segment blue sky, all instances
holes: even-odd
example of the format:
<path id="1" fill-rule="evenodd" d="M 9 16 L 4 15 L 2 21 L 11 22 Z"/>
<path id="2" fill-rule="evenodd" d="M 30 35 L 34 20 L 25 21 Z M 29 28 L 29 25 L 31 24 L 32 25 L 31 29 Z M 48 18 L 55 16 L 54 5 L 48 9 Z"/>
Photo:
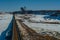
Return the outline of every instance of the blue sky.
<path id="1" fill-rule="evenodd" d="M 60 0 L 0 0 L 0 11 L 15 11 L 20 10 L 20 7 L 22 7 L 26 6 L 26 9 L 33 10 L 60 10 Z"/>

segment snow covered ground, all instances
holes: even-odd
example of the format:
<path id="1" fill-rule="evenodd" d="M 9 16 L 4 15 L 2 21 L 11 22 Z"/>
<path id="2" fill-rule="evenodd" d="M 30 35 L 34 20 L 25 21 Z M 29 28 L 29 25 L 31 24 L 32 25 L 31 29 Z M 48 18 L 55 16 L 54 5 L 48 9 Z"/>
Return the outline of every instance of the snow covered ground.
<path id="1" fill-rule="evenodd" d="M 40 29 L 44 29 L 54 31 L 60 32 L 60 24 L 52 24 L 40 23 L 34 23 L 30 22 L 27 20 L 24 22 L 22 23 L 24 23 L 31 28 L 37 31 L 37 33 Z M 49 15 L 36 15 L 35 19 L 33 16 L 31 19 L 31 20 L 35 21 L 33 20 L 37 21 L 41 21 L 40 20 L 44 21 L 45 19 L 42 17 L 47 16 Z M 56 22 L 58 22 L 56 21 L 60 22 L 60 20 L 55 20 L 51 19 L 53 20 L 47 20 L 49 23 L 49 21 Z"/>
<path id="2" fill-rule="evenodd" d="M 36 15 L 33 17 L 31 17 L 28 19 L 21 18 L 25 20 L 24 21 L 23 23 L 27 25 L 29 27 L 34 30 L 38 33 L 42 34 L 46 33 L 50 35 L 51 36 L 53 36 L 57 38 L 60 38 L 60 24 L 53 24 L 45 23 L 41 23 L 41 21 L 50 22 L 60 22 L 60 20 L 56 19 L 44 19 L 45 16 L 50 16 L 48 15 Z M 35 22 L 30 22 L 29 20 L 33 21 Z M 17 18 L 18 19 L 19 19 L 18 15 Z M 58 35 L 58 36 L 57 37 L 57 35 Z"/>
<path id="3" fill-rule="evenodd" d="M 38 33 L 42 35 L 46 35 L 46 34 L 50 36 L 52 36 L 56 38 L 60 39 L 60 24 L 51 24 L 39 23 L 32 23 L 27 21 L 29 20 L 25 20 L 25 22 L 22 22 L 25 24 L 29 27 L 34 30 Z"/>
<path id="4" fill-rule="evenodd" d="M 39 21 L 51 22 L 60 22 L 60 20 L 56 19 L 44 19 L 45 16 L 50 16 L 48 15 L 36 15 L 34 16 L 33 14 L 33 16 L 29 18 L 29 19 L 24 21 L 23 23 L 24 23 L 30 27 L 36 30 L 45 29 L 49 30 L 54 31 L 60 32 L 60 24 L 50 24 L 46 23 L 48 24 L 44 23 L 39 23 L 41 22 Z M 34 21 L 36 21 L 32 23 L 33 22 L 29 22 L 29 20 Z M 17 19 L 19 19 L 18 15 L 17 14 Z M 38 23 L 34 23 L 36 22 L 40 22 Z M 19 16 L 21 16 L 20 14 Z M 38 32 L 38 31 L 37 30 L 37 32 Z"/>
<path id="5" fill-rule="evenodd" d="M 0 17 L 0 36 L 1 34 L 1 33 L 7 29 L 10 22 L 11 22 L 12 18 L 13 15 L 9 14 L 1 14 Z"/>
<path id="6" fill-rule="evenodd" d="M 30 17 L 30 19 L 24 21 L 23 23 L 24 23 L 31 28 L 37 31 L 37 32 L 41 30 L 39 29 L 44 29 L 54 31 L 56 31 L 60 33 L 60 24 L 49 24 L 47 23 L 48 24 L 44 23 L 37 23 L 33 22 L 35 23 L 29 22 L 29 20 L 38 22 L 42 21 L 51 22 L 60 22 L 60 20 L 56 19 L 57 20 L 53 19 L 44 19 L 45 16 L 50 16 L 48 15 L 35 15 L 34 17 Z M 20 18 L 18 16 L 17 14 L 17 18 Z"/>
<path id="7" fill-rule="evenodd" d="M 36 16 L 29 19 L 30 21 L 41 22 L 56 22 L 60 23 L 60 20 L 56 19 L 44 18 L 46 16 L 50 16 L 48 15 L 34 15 Z"/>
<path id="8" fill-rule="evenodd" d="M 46 29 L 47 30 L 60 32 L 60 24 L 51 24 L 39 23 L 33 23 L 26 21 L 24 22 L 22 23 L 24 23 L 31 28 L 37 31 L 37 32 L 41 32 L 38 30 L 42 29 Z"/>

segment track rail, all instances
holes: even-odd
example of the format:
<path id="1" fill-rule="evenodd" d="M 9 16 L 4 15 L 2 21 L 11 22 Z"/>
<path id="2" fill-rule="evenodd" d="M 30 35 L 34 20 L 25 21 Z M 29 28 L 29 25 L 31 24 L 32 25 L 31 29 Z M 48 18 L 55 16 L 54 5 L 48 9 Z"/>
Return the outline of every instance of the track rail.
<path id="1" fill-rule="evenodd" d="M 14 15 L 13 16 L 13 28 L 12 32 L 13 30 L 12 36 L 12 40 L 21 40 L 19 29 L 16 22 Z"/>

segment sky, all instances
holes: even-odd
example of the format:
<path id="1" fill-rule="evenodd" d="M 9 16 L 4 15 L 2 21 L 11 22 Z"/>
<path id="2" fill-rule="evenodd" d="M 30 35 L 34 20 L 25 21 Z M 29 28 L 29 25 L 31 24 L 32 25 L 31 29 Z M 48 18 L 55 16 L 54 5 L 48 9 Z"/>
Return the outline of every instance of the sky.
<path id="1" fill-rule="evenodd" d="M 19 8 L 26 6 L 26 9 L 29 10 L 60 10 L 60 0 L 0 0 L 0 12 L 3 11 L 9 12 L 10 11 L 17 11 L 21 9 Z"/>

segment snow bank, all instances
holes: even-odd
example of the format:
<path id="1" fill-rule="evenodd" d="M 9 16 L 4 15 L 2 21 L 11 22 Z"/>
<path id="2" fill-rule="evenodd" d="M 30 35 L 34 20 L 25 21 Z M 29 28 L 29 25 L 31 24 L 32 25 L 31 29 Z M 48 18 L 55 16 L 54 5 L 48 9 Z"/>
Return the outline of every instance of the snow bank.
<path id="1" fill-rule="evenodd" d="M 12 19 L 12 16 L 14 15 L 10 14 L 1 14 L 0 17 L 1 21 L 0 19 L 0 36 L 2 32 L 6 30 L 8 26 Z"/>

